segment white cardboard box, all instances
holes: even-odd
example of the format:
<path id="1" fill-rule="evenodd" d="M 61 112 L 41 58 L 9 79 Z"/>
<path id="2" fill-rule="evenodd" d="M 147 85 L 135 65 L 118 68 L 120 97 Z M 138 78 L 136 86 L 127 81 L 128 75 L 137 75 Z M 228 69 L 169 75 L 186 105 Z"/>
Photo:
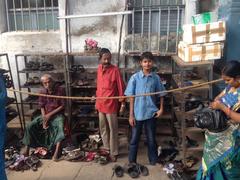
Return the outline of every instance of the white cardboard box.
<path id="1" fill-rule="evenodd" d="M 178 55 L 183 61 L 188 62 L 194 62 L 199 61 L 212 60 L 219 59 L 222 57 L 224 44 L 220 42 L 210 43 L 201 44 L 197 44 L 189 45 L 182 41 L 180 41 L 178 45 Z"/>
<path id="2" fill-rule="evenodd" d="M 191 24 L 187 24 L 183 25 L 183 41 L 188 44 L 206 43 L 211 42 L 224 41 L 226 38 L 226 26 L 224 21 L 220 21 L 216 22 L 196 25 Z"/>

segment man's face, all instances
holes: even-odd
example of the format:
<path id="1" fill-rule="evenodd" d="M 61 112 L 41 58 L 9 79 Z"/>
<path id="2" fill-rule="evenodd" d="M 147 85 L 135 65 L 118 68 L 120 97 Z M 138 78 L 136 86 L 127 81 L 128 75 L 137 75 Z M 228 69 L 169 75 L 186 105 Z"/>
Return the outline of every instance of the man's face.
<path id="1" fill-rule="evenodd" d="M 42 78 L 42 83 L 45 89 L 46 89 L 51 91 L 53 86 L 53 84 L 52 80 L 48 78 L 44 78 L 43 80 Z"/>
<path id="2" fill-rule="evenodd" d="M 101 64 L 105 67 L 109 66 L 111 63 L 111 54 L 109 53 L 104 53 L 101 58 L 100 61 Z"/>

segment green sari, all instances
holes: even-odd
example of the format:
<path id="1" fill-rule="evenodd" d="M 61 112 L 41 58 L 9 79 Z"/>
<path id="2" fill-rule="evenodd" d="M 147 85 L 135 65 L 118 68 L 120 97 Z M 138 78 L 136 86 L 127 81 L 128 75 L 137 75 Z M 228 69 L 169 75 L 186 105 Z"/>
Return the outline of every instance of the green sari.
<path id="1" fill-rule="evenodd" d="M 205 133 L 205 141 L 203 154 L 202 161 L 202 165 L 199 170 L 197 174 L 197 180 L 240 180 L 240 129 L 237 125 L 231 124 L 229 128 L 222 132 L 218 133 L 214 133 L 207 131 Z M 221 101 L 223 103 L 234 111 L 239 112 L 240 108 L 240 88 L 233 92 L 230 92 L 231 87 L 229 85 L 224 91 L 225 94 L 222 97 Z"/>

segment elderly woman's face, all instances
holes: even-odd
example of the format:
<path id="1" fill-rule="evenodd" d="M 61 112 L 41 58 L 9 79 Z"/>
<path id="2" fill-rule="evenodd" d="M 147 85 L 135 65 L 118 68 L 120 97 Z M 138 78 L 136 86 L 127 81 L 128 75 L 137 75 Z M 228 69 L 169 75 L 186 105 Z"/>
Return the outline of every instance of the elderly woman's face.
<path id="1" fill-rule="evenodd" d="M 52 80 L 49 78 L 43 78 L 42 81 L 42 83 L 44 87 L 45 88 L 49 90 L 52 90 L 53 84 Z"/>

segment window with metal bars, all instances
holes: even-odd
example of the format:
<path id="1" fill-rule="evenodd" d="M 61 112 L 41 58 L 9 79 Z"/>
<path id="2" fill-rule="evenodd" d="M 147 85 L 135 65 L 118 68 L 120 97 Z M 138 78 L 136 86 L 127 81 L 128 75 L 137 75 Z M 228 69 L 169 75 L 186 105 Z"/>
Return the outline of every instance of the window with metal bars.
<path id="1" fill-rule="evenodd" d="M 58 15 L 58 0 L 5 0 L 6 9 L 7 15 L 6 13 L 7 19 L 8 31 L 22 31 L 51 30 L 55 30 L 59 29 L 59 23 L 57 19 L 56 19 Z"/>
<path id="2" fill-rule="evenodd" d="M 155 50 L 163 52 L 175 52 L 179 37 L 179 32 L 181 31 L 181 27 L 183 22 L 184 8 L 184 0 L 131 0 L 129 4 L 129 9 L 134 10 L 133 16 L 129 16 L 129 26 L 128 30 L 129 34 L 133 36 L 132 38 L 143 39 L 146 41 L 144 47 L 141 47 L 140 49 L 133 45 L 134 41 L 132 39 L 132 50 L 148 50 Z"/>

